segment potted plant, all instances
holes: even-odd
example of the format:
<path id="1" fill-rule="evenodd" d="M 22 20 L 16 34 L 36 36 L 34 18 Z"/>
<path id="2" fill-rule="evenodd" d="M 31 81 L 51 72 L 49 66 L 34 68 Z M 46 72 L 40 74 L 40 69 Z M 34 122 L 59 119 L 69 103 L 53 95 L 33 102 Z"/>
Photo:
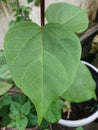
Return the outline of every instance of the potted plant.
<path id="1" fill-rule="evenodd" d="M 88 117 L 83 118 L 85 119 L 75 120 L 65 120 L 63 119 L 59 120 L 59 124 L 61 124 L 65 126 L 75 127 L 80 126 L 82 126 L 90 123 L 96 119 L 98 118 L 98 111 L 95 112 L 95 113 Z M 87 66 L 89 69 L 96 83 L 96 85 L 98 88 L 98 79 L 97 81 L 98 73 L 98 69 L 89 63 L 83 61 L 84 64 L 87 65 Z M 96 94 L 98 98 L 98 89 L 97 87 L 96 89 Z M 91 112 L 93 110 L 94 106 L 90 108 Z M 95 104 L 97 107 L 98 103 L 97 104 L 98 100 Z"/>
<path id="2" fill-rule="evenodd" d="M 80 61 L 81 55 L 81 45 L 79 39 L 75 34 L 83 31 L 87 28 L 88 24 L 88 20 L 86 11 L 77 7 L 70 5 L 66 3 L 58 3 L 50 5 L 46 11 L 46 18 L 48 22 L 45 26 L 44 19 L 44 0 L 41 0 L 41 27 L 35 23 L 28 21 L 19 22 L 9 29 L 5 37 L 4 44 L 4 48 L 6 60 L 9 69 L 13 80 L 18 87 L 31 101 L 34 105 L 37 113 L 38 123 L 39 126 L 44 118 L 45 119 L 50 122 L 54 122 L 58 121 L 61 117 L 61 111 L 64 105 L 64 101 L 73 102 L 79 103 L 85 101 L 92 99 L 92 98 L 96 100 L 96 95 L 95 93 L 96 85 L 89 71 L 85 65 Z M 24 121 L 27 125 L 28 120 L 22 116 L 19 122 Z M 19 130 L 24 130 L 24 127 L 20 128 L 19 124 L 18 127 Z M 88 77 L 87 79 L 84 77 Z"/>

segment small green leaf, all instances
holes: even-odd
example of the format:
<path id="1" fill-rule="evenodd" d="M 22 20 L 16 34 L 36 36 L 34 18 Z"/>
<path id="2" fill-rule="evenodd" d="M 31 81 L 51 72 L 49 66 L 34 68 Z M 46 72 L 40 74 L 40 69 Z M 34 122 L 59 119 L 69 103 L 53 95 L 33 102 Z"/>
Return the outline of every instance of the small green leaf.
<path id="1" fill-rule="evenodd" d="M 12 97 L 13 101 L 19 102 L 22 106 L 23 105 L 25 101 L 26 103 L 28 99 L 26 96 L 27 95 L 20 94 L 14 94 Z"/>
<path id="2" fill-rule="evenodd" d="M 46 130 L 51 130 L 49 129 L 43 129 Z"/>
<path id="3" fill-rule="evenodd" d="M 14 121 L 10 122 L 9 127 L 14 128 L 16 127 L 16 121 L 12 120 Z"/>
<path id="4" fill-rule="evenodd" d="M 7 94 L 3 95 L 0 99 L 0 108 L 4 107 L 5 106 L 10 105 L 12 101 L 11 97 Z"/>
<path id="5" fill-rule="evenodd" d="M 26 126 L 27 128 L 28 121 L 27 117 L 23 117 L 25 118 L 21 118 L 17 120 L 16 121 L 16 128 L 19 130 L 25 130 Z"/>
<path id="6" fill-rule="evenodd" d="M 38 122 L 37 115 L 31 114 L 33 113 L 29 113 L 28 118 L 28 124 L 31 128 L 31 126 L 36 126 Z"/>
<path id="7" fill-rule="evenodd" d="M 43 129 L 48 128 L 49 124 L 45 119 L 44 119 L 39 127 L 39 130 L 45 130 Z"/>
<path id="8" fill-rule="evenodd" d="M 22 105 L 21 109 L 21 113 L 25 115 L 29 114 L 30 110 L 30 108 L 31 106 L 29 101 L 28 101 Z"/>
<path id="9" fill-rule="evenodd" d="M 28 3 L 30 3 L 34 1 L 35 0 L 27 0 Z"/>
<path id="10" fill-rule="evenodd" d="M 39 6 L 40 4 L 40 0 L 36 0 L 35 3 L 36 6 Z"/>
<path id="11" fill-rule="evenodd" d="M 84 130 L 83 127 L 79 127 L 77 128 L 75 129 L 77 130 Z"/>
<path id="12" fill-rule="evenodd" d="M 5 127 L 9 125 L 10 121 L 11 120 L 9 116 L 8 111 L 7 112 L 4 116 L 3 114 L 2 125 L 4 127 Z"/>
<path id="13" fill-rule="evenodd" d="M 64 98 L 69 101 L 72 102 L 81 102 L 89 100 L 92 98 L 96 98 L 95 92 L 96 86 L 96 85 L 89 70 L 88 69 L 84 64 L 80 62 L 80 64 L 77 72 L 76 77 L 70 88 L 63 94 L 63 98 Z"/>
<path id="14" fill-rule="evenodd" d="M 56 4 L 51 4 L 46 11 L 46 18 L 49 23 L 59 23 L 63 25 L 63 27 L 64 27 L 68 30 L 76 32 L 83 32 L 88 26 L 89 21 L 88 20 L 88 16 L 86 12 L 86 10 L 82 9 L 80 9 L 80 8 L 70 4 L 66 3 L 54 3 Z"/>
<path id="15" fill-rule="evenodd" d="M 26 12 L 29 13 L 31 9 L 32 8 L 28 7 L 22 5 L 20 8 L 22 12 Z"/>
<path id="16" fill-rule="evenodd" d="M 46 114 L 45 119 L 49 122 L 53 123 L 59 121 L 57 120 L 61 119 L 61 111 L 64 105 L 63 101 L 61 100 L 56 100 L 58 101 L 54 102 L 53 103 L 49 109 L 48 110 Z"/>
<path id="17" fill-rule="evenodd" d="M 0 81 L 0 95 L 2 95 L 8 91 L 12 86 L 12 84 L 2 81 Z"/>
<path id="18" fill-rule="evenodd" d="M 9 113 L 9 106 L 3 106 L 2 110 L 1 108 L 0 111 L 0 121 L 2 125 L 2 127 L 4 127 L 8 126 L 9 123 L 11 119 L 10 120 Z"/>
<path id="19" fill-rule="evenodd" d="M 7 0 L 0 0 L 2 1 L 6 3 L 7 3 Z"/>
<path id="20" fill-rule="evenodd" d="M 20 114 L 21 106 L 21 104 L 17 102 L 12 102 L 10 106 L 10 110 L 13 115 L 17 115 Z"/>
<path id="21" fill-rule="evenodd" d="M 14 9 L 18 7 L 18 2 L 14 1 L 16 2 L 9 2 L 10 7 Z"/>

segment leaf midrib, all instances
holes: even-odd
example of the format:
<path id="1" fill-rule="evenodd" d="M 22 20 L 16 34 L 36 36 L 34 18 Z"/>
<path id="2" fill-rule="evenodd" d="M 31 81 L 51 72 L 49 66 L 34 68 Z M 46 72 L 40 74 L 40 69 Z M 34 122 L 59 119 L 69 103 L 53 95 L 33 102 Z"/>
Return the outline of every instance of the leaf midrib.
<path id="1" fill-rule="evenodd" d="M 44 59 L 43 60 L 44 56 L 44 52 L 43 43 L 44 45 L 43 40 L 43 34 L 42 36 L 43 32 L 43 29 L 42 31 L 43 27 L 40 28 L 41 33 L 40 38 L 41 36 L 41 45 L 40 43 L 42 51 L 41 50 L 42 53 L 41 54 L 42 60 L 41 58 L 42 68 L 42 83 L 41 96 L 41 115 L 43 115 L 43 111 L 42 113 L 43 109 L 42 111 L 43 107 L 43 99 L 42 101 L 43 97 L 43 92 L 44 88 L 43 84 L 44 85 L 43 81 L 44 77 L 44 73 L 43 71 L 44 63 L 43 65 Z M 45 97 L 44 96 L 44 98 L 45 98 Z"/>

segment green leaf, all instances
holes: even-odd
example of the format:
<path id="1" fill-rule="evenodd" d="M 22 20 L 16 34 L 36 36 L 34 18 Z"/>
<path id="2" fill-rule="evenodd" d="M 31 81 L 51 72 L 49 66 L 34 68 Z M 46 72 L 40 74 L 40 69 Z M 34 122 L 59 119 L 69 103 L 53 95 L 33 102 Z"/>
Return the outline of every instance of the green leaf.
<path id="1" fill-rule="evenodd" d="M 31 114 L 33 113 L 29 113 L 28 118 L 28 124 L 31 128 L 31 126 L 36 126 L 38 122 L 37 115 Z"/>
<path id="2" fill-rule="evenodd" d="M 19 130 L 25 130 L 26 126 L 27 128 L 28 121 L 27 117 L 23 117 L 25 118 L 21 118 L 17 120 L 16 121 L 16 128 Z"/>
<path id="3" fill-rule="evenodd" d="M 8 69 L 8 66 L 7 66 L 4 54 L 4 51 L 2 50 L 0 50 L 0 78 L 4 80 L 12 79 L 11 78 L 11 77 L 10 73 Z"/>
<path id="4" fill-rule="evenodd" d="M 40 4 L 40 0 L 36 0 L 35 2 L 35 6 L 38 6 L 38 8 Z"/>
<path id="5" fill-rule="evenodd" d="M 8 111 L 7 111 L 6 115 L 3 115 L 2 123 L 2 127 L 5 127 L 9 125 L 10 121 L 11 120 L 9 116 Z"/>
<path id="6" fill-rule="evenodd" d="M 49 129 L 43 129 L 46 130 L 51 130 Z"/>
<path id="7" fill-rule="evenodd" d="M 16 95 L 15 93 L 12 97 L 12 100 L 18 102 L 22 105 L 25 103 L 23 102 L 27 102 L 28 98 L 27 99 L 26 95 L 16 93 Z"/>
<path id="8" fill-rule="evenodd" d="M 0 109 L 0 122 L 2 123 L 2 127 L 4 127 L 8 126 L 9 122 L 10 122 L 9 113 L 9 106 L 4 106 L 2 107 L 4 108 Z"/>
<path id="9" fill-rule="evenodd" d="M 5 106 L 10 105 L 10 104 L 12 101 L 11 97 L 7 94 L 3 95 L 0 99 L 0 108 L 3 108 Z"/>
<path id="10" fill-rule="evenodd" d="M 22 11 L 22 12 L 26 12 L 29 13 L 31 9 L 32 8 L 28 7 L 22 5 L 20 8 Z"/>
<path id="11" fill-rule="evenodd" d="M 10 106 L 10 110 L 13 115 L 19 115 L 20 113 L 21 108 L 21 104 L 17 102 L 13 101 L 15 102 L 12 102 Z"/>
<path id="12" fill-rule="evenodd" d="M 27 0 L 28 4 L 29 3 L 33 2 L 33 0 Z"/>
<path id="13" fill-rule="evenodd" d="M 49 124 L 45 119 L 44 119 L 39 127 L 39 130 L 45 130 L 45 128 L 48 128 Z"/>
<path id="14" fill-rule="evenodd" d="M 30 110 L 30 106 L 31 108 L 30 103 L 28 100 L 26 103 L 25 102 L 21 108 L 21 113 L 25 115 L 29 114 Z"/>
<path id="15" fill-rule="evenodd" d="M 10 7 L 14 9 L 18 7 L 18 2 L 14 1 L 16 2 L 9 2 Z"/>
<path id="16" fill-rule="evenodd" d="M 8 91 L 12 86 L 12 84 L 2 81 L 0 81 L 0 95 L 2 95 Z"/>
<path id="17" fill-rule="evenodd" d="M 83 130 L 83 127 L 79 127 L 77 128 L 75 129 L 77 130 Z"/>
<path id="18" fill-rule="evenodd" d="M 42 119 L 45 115 L 51 103 L 61 95 L 69 88 L 75 77 L 76 72 L 79 64 L 81 53 L 81 48 L 79 40 L 75 34 L 67 31 L 59 24 L 48 24 L 42 28 L 35 24 L 31 22 L 20 22 L 10 29 L 7 34 L 5 38 L 5 42 L 4 45 L 7 62 L 13 79 L 18 87 L 31 99 L 34 104 L 38 114 L 38 122 L 41 123 Z"/>
<path id="19" fill-rule="evenodd" d="M 69 101 L 72 102 L 81 102 L 86 101 L 92 98 L 96 98 L 95 92 L 96 86 L 96 85 L 92 77 L 90 72 L 86 66 L 82 63 L 80 61 L 80 65 L 77 72 L 76 77 L 70 88 L 63 94 L 63 98 L 64 98 Z"/>
<path id="20" fill-rule="evenodd" d="M 86 11 L 87 10 L 81 9 L 80 8 L 73 5 L 71 5 L 67 3 L 54 3 L 56 4 L 51 4 L 46 11 L 46 18 L 49 23 L 59 23 L 63 25 L 63 27 L 64 27 L 68 30 L 76 32 L 83 32 L 88 26 L 88 17 Z"/>
<path id="21" fill-rule="evenodd" d="M 7 2 L 7 0 L 0 0 L 1 1 L 5 2 L 6 4 Z"/>
<path id="22" fill-rule="evenodd" d="M 64 105 L 63 101 L 62 100 L 58 100 L 55 102 L 53 102 L 53 105 L 52 103 L 51 108 L 50 106 L 46 114 L 45 118 L 47 121 L 52 123 L 57 122 L 60 118 L 61 120 L 61 112 Z"/>

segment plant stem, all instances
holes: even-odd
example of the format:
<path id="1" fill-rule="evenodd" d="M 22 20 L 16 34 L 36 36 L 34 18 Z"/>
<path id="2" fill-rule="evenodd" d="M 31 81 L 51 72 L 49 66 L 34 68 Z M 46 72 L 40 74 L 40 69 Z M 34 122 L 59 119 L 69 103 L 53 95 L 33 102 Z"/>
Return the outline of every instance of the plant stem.
<path id="1" fill-rule="evenodd" d="M 44 26 L 45 22 L 44 14 L 45 12 L 45 0 L 40 0 L 40 9 L 41 21 L 41 27 Z"/>
<path id="2" fill-rule="evenodd" d="M 52 125 L 50 123 L 49 126 L 50 130 L 52 130 Z"/>

